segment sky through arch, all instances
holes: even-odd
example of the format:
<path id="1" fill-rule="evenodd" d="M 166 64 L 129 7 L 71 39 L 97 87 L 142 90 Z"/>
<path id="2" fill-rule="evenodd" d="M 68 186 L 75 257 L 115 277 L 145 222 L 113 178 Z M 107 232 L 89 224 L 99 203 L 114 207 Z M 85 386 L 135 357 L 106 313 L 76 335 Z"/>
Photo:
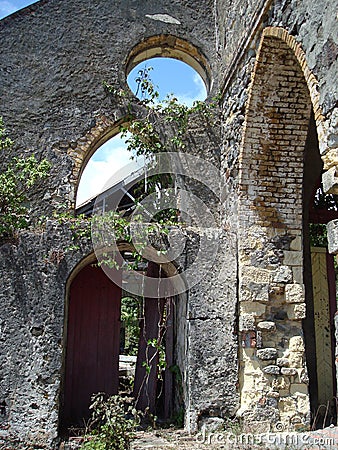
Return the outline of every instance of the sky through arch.
<path id="1" fill-rule="evenodd" d="M 174 94 L 180 103 L 191 106 L 195 100 L 204 100 L 207 95 L 205 84 L 199 74 L 187 64 L 181 61 L 170 58 L 162 58 L 156 57 L 139 63 L 129 74 L 127 80 L 131 90 L 135 93 L 137 86 L 135 81 L 141 68 L 148 67 L 154 68 L 150 72 L 150 76 L 154 85 L 160 94 L 160 99 L 164 99 L 169 94 Z M 130 153 L 126 150 L 126 146 L 122 139 L 118 135 L 108 141 L 96 151 L 87 164 L 83 172 L 78 189 L 76 202 L 77 206 L 101 192 L 107 181 L 114 173 L 131 162 L 130 157 Z M 0 0 L 0 19 L 18 10 L 36 2 L 27 0 Z M 141 162 L 137 163 L 140 167 Z"/>

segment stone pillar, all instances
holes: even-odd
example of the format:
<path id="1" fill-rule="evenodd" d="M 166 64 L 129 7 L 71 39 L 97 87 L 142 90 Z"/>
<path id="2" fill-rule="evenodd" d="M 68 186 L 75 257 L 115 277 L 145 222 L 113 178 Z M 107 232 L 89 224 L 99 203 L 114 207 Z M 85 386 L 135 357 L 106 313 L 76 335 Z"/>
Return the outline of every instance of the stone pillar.
<path id="1" fill-rule="evenodd" d="M 328 249 L 329 253 L 336 255 L 338 254 L 338 219 L 337 219 L 330 221 L 327 225 Z"/>

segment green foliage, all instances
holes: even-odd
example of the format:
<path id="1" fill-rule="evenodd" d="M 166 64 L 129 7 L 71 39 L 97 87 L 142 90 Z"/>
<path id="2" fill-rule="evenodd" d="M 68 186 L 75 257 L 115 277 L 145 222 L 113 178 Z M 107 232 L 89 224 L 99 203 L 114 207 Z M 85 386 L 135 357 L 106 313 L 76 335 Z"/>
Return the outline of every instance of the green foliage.
<path id="1" fill-rule="evenodd" d="M 91 228 L 92 218 L 81 215 L 74 217 L 74 215 L 68 212 L 64 212 L 62 213 L 58 212 L 54 212 L 53 217 L 55 219 L 61 224 L 67 224 L 72 233 L 71 243 L 65 250 L 66 252 L 71 251 L 75 251 L 80 249 L 81 240 L 89 240 L 91 237 Z M 47 218 L 42 218 L 45 220 Z"/>
<path id="2" fill-rule="evenodd" d="M 146 112 L 141 118 L 133 116 L 130 102 L 128 106 L 130 113 L 127 119 L 127 125 L 122 126 L 120 130 L 125 140 L 128 149 L 134 157 L 141 156 L 151 157 L 154 154 L 168 150 L 168 145 L 172 151 L 179 151 L 184 150 L 185 146 L 184 139 L 186 135 L 190 116 L 194 114 L 198 114 L 210 125 L 215 121 L 217 114 L 217 107 L 220 100 L 220 96 L 215 96 L 210 102 L 194 101 L 192 108 L 179 103 L 177 98 L 173 94 L 167 95 L 165 99 L 160 99 L 159 94 L 150 77 L 150 72 L 154 69 L 151 67 L 145 67 L 139 71 L 139 74 L 135 81 L 138 85 L 136 95 L 140 94 L 141 98 L 140 102 L 144 107 Z M 173 129 L 172 135 L 167 143 L 162 143 L 158 130 L 163 126 L 168 124 L 172 125 Z M 105 82 L 104 83 L 105 88 L 116 97 L 121 98 L 128 98 L 127 92 L 117 91 L 114 87 Z"/>
<path id="3" fill-rule="evenodd" d="M 136 298 L 127 296 L 121 299 L 121 321 L 125 329 L 125 345 L 124 354 L 132 356 L 137 355 L 140 330 L 139 324 L 140 308 L 139 300 Z"/>
<path id="4" fill-rule="evenodd" d="M 15 234 L 17 230 L 29 228 L 30 220 L 29 196 L 38 183 L 46 178 L 49 174 L 51 166 L 49 162 L 45 159 L 38 162 L 34 154 L 27 157 L 18 157 L 11 155 L 13 143 L 6 135 L 6 131 L 3 122 L 2 118 L 0 118 L 0 152 L 6 152 L 5 158 L 10 161 L 5 170 L 0 173 L 0 235 L 6 238 L 12 238 Z"/>
<path id="5" fill-rule="evenodd" d="M 97 215 L 92 217 L 92 237 L 99 245 L 96 250 L 102 249 L 99 265 L 106 265 L 107 267 L 120 269 L 115 257 L 117 250 L 115 243 L 124 242 L 130 243 L 135 248 L 130 259 L 124 262 L 123 266 L 124 270 L 137 270 L 139 265 L 143 260 L 142 252 L 146 247 L 148 243 L 146 237 L 153 233 L 165 235 L 169 233 L 169 229 L 174 223 L 169 220 L 162 220 L 157 223 L 146 223 L 140 222 L 139 231 L 137 228 L 137 222 L 139 218 L 136 216 L 133 217 L 133 236 L 130 230 L 130 220 L 121 216 L 117 211 L 110 211 L 102 215 Z M 165 253 L 166 249 L 162 248 L 159 252 Z"/>
<path id="6" fill-rule="evenodd" d="M 158 379 L 163 379 L 163 373 L 167 366 L 166 359 L 165 347 L 163 342 L 163 338 L 159 337 L 161 338 L 155 338 L 147 341 L 147 346 L 155 348 L 158 355 L 158 361 L 157 365 L 158 373 L 157 375 Z M 147 367 L 147 362 L 146 365 Z"/>
<path id="7" fill-rule="evenodd" d="M 140 424 L 140 413 L 135 410 L 132 405 L 133 399 L 123 398 L 116 395 L 105 399 L 104 393 L 99 393 L 93 396 L 90 408 L 92 412 L 90 421 L 83 445 L 81 447 L 82 450 L 124 450 L 128 449 L 134 432 Z"/>
<path id="8" fill-rule="evenodd" d="M 314 247 L 327 247 L 328 244 L 327 239 L 327 231 L 326 224 L 314 223 L 310 223 L 309 225 L 310 241 L 310 245 Z"/>

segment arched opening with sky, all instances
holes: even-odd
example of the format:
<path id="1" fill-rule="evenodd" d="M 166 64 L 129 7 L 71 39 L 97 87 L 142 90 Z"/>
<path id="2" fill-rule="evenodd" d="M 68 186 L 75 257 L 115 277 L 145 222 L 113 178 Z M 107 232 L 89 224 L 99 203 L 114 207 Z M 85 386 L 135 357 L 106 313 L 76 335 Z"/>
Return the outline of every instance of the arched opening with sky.
<path id="1" fill-rule="evenodd" d="M 200 101 L 205 100 L 207 93 L 204 82 L 199 74 L 187 64 L 181 61 L 171 58 L 166 58 L 156 57 L 142 62 L 132 69 L 128 76 L 127 81 L 131 90 L 135 95 L 137 92 L 138 84 L 136 80 L 139 76 L 139 70 L 148 69 L 151 80 L 155 88 L 159 93 L 159 101 L 160 101 L 171 95 L 175 96 L 180 103 L 190 107 L 196 101 Z M 125 143 L 125 139 L 119 134 L 110 139 L 97 150 L 88 162 L 81 177 L 77 193 L 76 206 L 79 207 L 111 185 L 110 178 L 117 172 L 126 166 L 131 163 L 131 155 L 128 151 Z M 143 162 L 142 158 L 138 158 L 130 167 L 130 171 L 135 170 L 141 167 Z M 137 93 L 139 98 L 141 93 Z"/>

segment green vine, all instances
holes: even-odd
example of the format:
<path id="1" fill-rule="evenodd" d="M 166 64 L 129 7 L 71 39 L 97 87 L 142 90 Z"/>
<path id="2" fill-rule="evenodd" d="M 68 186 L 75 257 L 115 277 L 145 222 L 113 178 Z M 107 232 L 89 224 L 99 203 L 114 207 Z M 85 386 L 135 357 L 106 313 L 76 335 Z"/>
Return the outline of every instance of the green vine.
<path id="1" fill-rule="evenodd" d="M 7 136 L 2 117 L 0 117 L 0 152 L 4 152 L 4 158 L 8 163 L 5 169 L 0 174 L 0 236 L 7 239 L 13 238 L 18 230 L 27 229 L 31 223 L 30 214 L 30 205 L 29 198 L 33 191 L 41 181 L 48 177 L 52 165 L 45 159 L 38 161 L 34 155 L 23 157 L 18 157 L 13 154 L 13 141 Z"/>
<path id="2" fill-rule="evenodd" d="M 173 94 L 167 95 L 165 99 L 160 100 L 158 91 L 151 80 L 150 73 L 152 66 L 139 70 L 139 76 L 135 79 L 138 85 L 136 95 L 141 94 L 140 105 L 144 107 L 145 114 L 140 118 L 132 114 L 132 104 L 127 92 L 122 90 L 117 90 L 111 85 L 106 82 L 103 83 L 106 90 L 116 98 L 128 99 L 128 108 L 129 114 L 126 120 L 127 124 L 122 126 L 120 130 L 129 150 L 134 157 L 141 156 L 150 157 L 157 153 L 167 150 L 168 144 L 175 151 L 181 151 L 185 149 L 185 138 L 187 134 L 188 125 L 190 116 L 198 114 L 211 125 L 217 119 L 217 110 L 221 97 L 220 95 L 213 97 L 210 102 L 198 101 L 194 101 L 192 108 L 179 103 L 177 98 Z M 168 124 L 172 125 L 175 130 L 167 143 L 162 143 L 160 135 L 158 131 L 162 126 Z"/>

